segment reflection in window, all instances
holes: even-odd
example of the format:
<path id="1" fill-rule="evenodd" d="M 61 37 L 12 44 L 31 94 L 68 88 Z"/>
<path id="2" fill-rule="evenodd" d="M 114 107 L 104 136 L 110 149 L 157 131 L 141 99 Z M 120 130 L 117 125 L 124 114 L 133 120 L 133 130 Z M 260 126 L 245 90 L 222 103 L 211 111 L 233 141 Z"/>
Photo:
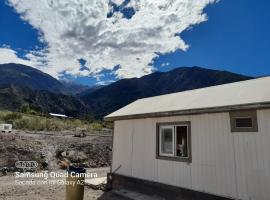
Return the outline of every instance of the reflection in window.
<path id="1" fill-rule="evenodd" d="M 188 157 L 188 144 L 187 142 L 188 138 L 187 134 L 188 134 L 187 126 L 176 126 L 176 136 L 177 140 L 176 138 L 177 144 L 176 142 L 177 148 L 177 156 L 180 157 Z"/>

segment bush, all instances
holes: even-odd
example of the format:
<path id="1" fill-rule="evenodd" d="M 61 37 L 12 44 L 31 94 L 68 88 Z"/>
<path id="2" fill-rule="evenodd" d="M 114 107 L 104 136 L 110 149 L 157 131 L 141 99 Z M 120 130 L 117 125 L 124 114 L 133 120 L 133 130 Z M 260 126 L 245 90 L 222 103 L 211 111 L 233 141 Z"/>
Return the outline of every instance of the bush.
<path id="1" fill-rule="evenodd" d="M 25 104 L 21 106 L 20 111 L 20 112 L 24 113 L 28 113 L 30 109 L 30 106 L 27 104 Z"/>
<path id="2" fill-rule="evenodd" d="M 30 109 L 32 108 L 28 105 L 30 104 L 26 104 L 22 105 L 22 107 L 20 108 L 20 112 L 23 113 L 33 115 L 37 115 L 38 114 L 34 109 Z"/>
<path id="3" fill-rule="evenodd" d="M 29 120 L 26 119 L 26 118 L 23 118 L 15 120 L 13 124 L 15 129 L 20 129 L 24 130 L 27 129 L 29 121 Z"/>
<path id="4" fill-rule="evenodd" d="M 101 123 L 94 122 L 90 124 L 88 128 L 89 131 L 101 131 L 103 127 Z"/>
<path id="5" fill-rule="evenodd" d="M 0 122 L 5 122 L 9 121 L 14 124 L 13 125 L 15 129 L 27 130 L 34 131 L 59 131 L 68 130 L 85 129 L 89 131 L 100 131 L 104 128 L 110 128 L 112 127 L 112 123 L 105 122 L 99 121 L 93 122 L 91 123 L 87 121 L 83 121 L 78 119 L 68 119 L 50 118 L 43 116 L 34 115 L 18 113 L 8 112 L 0 112 Z"/>
<path id="6" fill-rule="evenodd" d="M 110 122 L 103 121 L 102 124 L 103 127 L 109 129 L 113 129 L 113 124 L 114 123 Z"/>
<path id="7" fill-rule="evenodd" d="M 0 120 L 5 122 L 12 121 L 19 119 L 21 119 L 22 115 L 21 117 L 21 114 L 13 112 L 3 112 L 2 114 L 1 112 L 0 119 Z"/>

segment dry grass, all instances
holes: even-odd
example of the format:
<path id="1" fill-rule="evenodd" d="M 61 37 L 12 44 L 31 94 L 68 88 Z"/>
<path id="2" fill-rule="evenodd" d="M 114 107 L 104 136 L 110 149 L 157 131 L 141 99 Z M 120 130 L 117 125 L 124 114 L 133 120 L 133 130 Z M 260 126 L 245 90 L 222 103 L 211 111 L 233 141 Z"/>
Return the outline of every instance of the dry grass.
<path id="1" fill-rule="evenodd" d="M 58 131 L 69 130 L 84 129 L 88 131 L 99 131 L 103 129 L 104 128 L 112 128 L 112 125 L 108 123 L 101 121 L 90 122 L 77 119 L 65 119 L 53 118 L 46 116 L 32 115 L 30 114 L 18 113 L 7 111 L 0 111 L 0 123 L 12 123 L 14 128 L 17 129 L 23 130 L 38 131 Z"/>

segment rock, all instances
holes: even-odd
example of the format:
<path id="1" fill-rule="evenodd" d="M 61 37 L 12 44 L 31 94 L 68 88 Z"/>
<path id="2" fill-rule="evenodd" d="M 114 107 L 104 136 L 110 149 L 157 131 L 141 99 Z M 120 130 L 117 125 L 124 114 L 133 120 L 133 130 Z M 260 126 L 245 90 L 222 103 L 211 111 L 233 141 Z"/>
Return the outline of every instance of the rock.
<path id="1" fill-rule="evenodd" d="M 56 158 L 61 158 L 62 157 L 62 153 L 65 151 L 61 148 L 63 147 L 58 147 L 58 149 L 56 149 L 56 154 L 55 152 L 56 156 L 55 154 Z"/>
<path id="2" fill-rule="evenodd" d="M 66 158 L 72 162 L 79 163 L 80 163 L 88 159 L 87 155 L 84 152 L 71 150 L 72 151 L 68 151 L 66 154 L 62 154 L 62 156 Z"/>
<path id="3" fill-rule="evenodd" d="M 86 137 L 86 133 L 85 132 L 81 132 L 79 133 L 75 133 L 73 137 L 80 137 L 81 138 Z"/>
<path id="4" fill-rule="evenodd" d="M 79 162 L 80 161 L 84 161 L 88 159 L 87 155 L 83 152 L 78 152 L 77 157 Z"/>
<path id="5" fill-rule="evenodd" d="M 67 157 L 71 159 L 74 158 L 72 159 L 77 159 L 75 158 L 76 156 L 76 152 L 73 150 L 72 150 L 67 153 Z"/>
<path id="6" fill-rule="evenodd" d="M 8 171 L 9 173 L 9 168 L 5 167 L 4 167 L 0 169 L 0 172 L 2 176 L 8 175 L 7 174 Z"/>
<path id="7" fill-rule="evenodd" d="M 67 169 L 70 165 L 70 161 L 66 159 L 65 159 L 58 161 L 58 164 L 61 169 Z"/>
<path id="8" fill-rule="evenodd" d="M 49 163 L 49 161 L 48 160 L 44 160 L 40 162 L 40 168 L 44 170 L 47 169 L 48 169 Z"/>
<path id="9" fill-rule="evenodd" d="M 67 155 L 67 153 L 65 151 L 61 153 L 62 158 L 63 157 L 66 157 Z"/>

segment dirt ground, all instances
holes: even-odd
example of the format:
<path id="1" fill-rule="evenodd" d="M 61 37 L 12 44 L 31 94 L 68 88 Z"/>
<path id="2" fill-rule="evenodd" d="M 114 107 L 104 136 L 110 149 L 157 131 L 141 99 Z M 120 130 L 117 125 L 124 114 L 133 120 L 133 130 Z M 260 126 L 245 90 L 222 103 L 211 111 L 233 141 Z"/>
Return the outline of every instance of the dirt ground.
<path id="1" fill-rule="evenodd" d="M 67 160 L 71 163 L 76 163 L 90 170 L 94 169 L 96 170 L 102 167 L 107 167 L 111 164 L 112 139 L 110 131 L 106 130 L 98 134 L 86 133 L 86 137 L 74 137 L 75 133 L 70 131 L 56 132 L 32 132 L 19 130 L 15 130 L 11 133 L 0 133 L 0 200 L 65 200 L 65 185 L 61 184 L 45 184 L 41 185 L 37 184 L 32 185 L 16 184 L 17 179 L 14 175 L 19 169 L 15 167 L 16 161 L 35 161 L 38 163 L 38 167 L 35 172 L 48 171 L 60 171 L 65 172 L 61 167 L 58 161 Z M 99 190 L 92 190 L 89 186 L 85 186 L 85 195 L 84 200 L 126 200 L 110 192 L 106 192 Z M 105 170 L 102 176 L 106 176 Z"/>
<path id="2" fill-rule="evenodd" d="M 71 131 L 53 132 L 32 132 L 19 130 L 15 130 L 11 133 L 0 133 L 0 172 L 4 167 L 13 172 L 16 161 L 36 161 L 39 165 L 39 169 L 44 170 L 55 170 L 59 169 L 59 161 L 63 160 L 67 160 L 71 162 L 87 168 L 96 168 L 109 166 L 111 162 L 112 138 L 110 132 L 107 131 L 96 134 L 86 133 L 86 137 L 73 137 L 76 133 Z"/>
<path id="3" fill-rule="evenodd" d="M 0 177 L 0 200 L 65 200 L 65 186 L 61 185 L 35 185 L 31 186 L 27 185 L 28 186 L 22 185 L 16 185 L 15 182 L 15 178 L 16 177 L 8 175 L 10 176 L 6 176 Z M 110 192 L 106 192 L 99 190 L 94 190 L 86 186 L 85 187 L 85 191 L 84 200 L 127 200 Z"/>

